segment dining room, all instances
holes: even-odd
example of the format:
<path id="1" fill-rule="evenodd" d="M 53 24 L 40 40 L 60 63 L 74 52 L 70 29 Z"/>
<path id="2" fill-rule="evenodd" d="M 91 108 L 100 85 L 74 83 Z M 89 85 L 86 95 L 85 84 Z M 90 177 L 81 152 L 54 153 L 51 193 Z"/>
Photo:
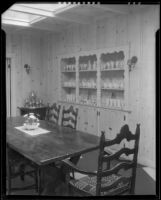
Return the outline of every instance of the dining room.
<path id="1" fill-rule="evenodd" d="M 157 163 L 156 104 L 156 81 L 158 30 L 160 30 L 159 22 L 160 4 L 136 4 L 130 3 L 126 4 L 76 3 L 35 3 L 14 3 L 1 14 L 1 25 L 5 35 L 5 60 L 6 120 L 6 145 L 5 149 L 6 157 L 5 195 L 10 196 L 28 195 L 37 196 L 93 196 L 147 195 L 154 196 L 158 193 L 157 184 Z"/>

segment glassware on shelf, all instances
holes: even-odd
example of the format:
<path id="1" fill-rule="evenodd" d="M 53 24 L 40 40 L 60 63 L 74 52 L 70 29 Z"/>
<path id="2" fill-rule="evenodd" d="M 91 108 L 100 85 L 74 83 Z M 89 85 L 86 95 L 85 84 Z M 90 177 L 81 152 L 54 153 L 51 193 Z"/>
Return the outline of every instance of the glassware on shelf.
<path id="1" fill-rule="evenodd" d="M 109 98 L 106 98 L 106 102 L 105 103 L 107 108 L 109 105 Z"/>
<path id="2" fill-rule="evenodd" d="M 71 102 L 75 102 L 75 94 L 67 94 L 66 97 L 66 101 Z"/>
<path id="3" fill-rule="evenodd" d="M 120 108 L 120 106 L 121 108 L 120 99 L 116 99 L 116 107 Z"/>
<path id="4" fill-rule="evenodd" d="M 97 68 L 97 61 L 94 61 L 93 66 L 93 70 L 96 70 Z"/>
<path id="5" fill-rule="evenodd" d="M 118 56 L 119 64 L 119 68 L 124 68 L 124 57 L 125 59 L 124 52 L 123 51 L 119 51 Z"/>
<path id="6" fill-rule="evenodd" d="M 109 79 L 108 86 L 110 89 L 113 87 L 112 83 L 112 79 Z"/>
<path id="7" fill-rule="evenodd" d="M 125 103 L 123 99 L 121 99 L 120 102 L 120 107 L 123 109 L 125 107 Z"/>
<path id="8" fill-rule="evenodd" d="M 121 80 L 120 83 L 120 88 L 123 89 L 124 89 L 124 80 Z"/>

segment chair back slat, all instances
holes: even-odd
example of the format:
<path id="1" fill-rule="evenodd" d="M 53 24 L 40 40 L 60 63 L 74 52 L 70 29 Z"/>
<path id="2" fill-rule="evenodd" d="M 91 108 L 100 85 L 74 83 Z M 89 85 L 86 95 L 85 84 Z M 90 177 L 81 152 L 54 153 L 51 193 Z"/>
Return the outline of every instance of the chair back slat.
<path id="1" fill-rule="evenodd" d="M 102 183 L 101 192 L 105 192 L 110 190 L 115 187 L 121 182 L 129 182 L 130 184 L 131 177 L 125 177 L 127 178 L 123 177 L 120 177 L 110 185 L 105 186 L 107 185 L 105 184 L 104 186 Z"/>
<path id="2" fill-rule="evenodd" d="M 71 106 L 67 109 L 66 110 L 64 106 L 63 105 L 62 116 L 62 121 L 61 125 L 66 127 L 70 127 L 71 128 L 76 129 L 77 123 L 78 112 L 78 108 L 74 109 L 74 108 L 75 107 Z"/>
<path id="3" fill-rule="evenodd" d="M 120 163 L 119 163 L 115 166 L 109 170 L 102 171 L 101 174 L 102 177 L 111 175 L 112 174 L 117 174 L 120 170 L 125 169 L 123 170 L 127 170 L 131 168 L 135 167 L 135 166 L 134 162 L 129 162 L 131 163 L 127 162 L 122 162 Z"/>
<path id="4" fill-rule="evenodd" d="M 127 124 L 125 125 L 121 128 L 120 133 L 117 134 L 116 138 L 113 138 L 115 139 L 109 141 L 105 141 L 103 145 L 106 146 L 110 146 L 112 145 L 121 143 L 122 140 L 125 139 L 129 142 L 131 140 L 136 140 L 138 138 L 138 134 L 135 134 L 135 135 L 131 133 L 131 130 L 130 132 L 129 128 Z"/>
<path id="5" fill-rule="evenodd" d="M 97 170 L 94 174 L 88 171 L 81 170 L 74 164 L 69 161 L 70 163 L 65 162 L 70 169 L 70 171 L 74 170 L 83 174 L 87 174 L 89 177 L 84 177 L 79 180 L 71 180 L 70 186 L 74 187 L 77 190 L 84 192 L 83 194 L 100 196 L 105 195 L 117 195 L 122 194 L 126 192 L 130 192 L 130 194 L 134 194 L 136 174 L 137 160 L 138 151 L 140 134 L 140 124 L 137 124 L 136 130 L 134 136 L 129 129 L 128 125 L 124 125 L 120 130 L 120 134 L 117 134 L 116 138 L 108 142 L 105 138 L 105 132 L 102 132 L 99 145 L 96 147 L 99 149 L 98 162 L 98 166 Z M 130 148 L 124 147 L 116 152 L 109 153 L 105 152 L 105 149 L 111 148 L 112 145 L 118 144 L 126 138 L 129 143 L 133 140 L 134 147 Z M 121 155 L 125 154 L 126 156 L 133 155 L 131 159 L 124 158 L 123 161 Z M 108 164 L 106 170 L 104 163 Z M 112 161 L 109 166 L 108 162 Z"/>
<path id="6" fill-rule="evenodd" d="M 46 116 L 46 120 L 51 122 L 56 123 L 58 124 L 60 111 L 61 107 L 61 106 L 56 104 L 55 102 L 53 105 L 48 107 Z"/>
<path id="7" fill-rule="evenodd" d="M 105 162 L 120 158 L 122 156 L 120 155 L 126 154 L 124 155 L 128 156 L 135 153 L 135 149 L 133 148 L 134 149 L 124 148 L 120 150 L 114 154 L 110 155 L 105 155 L 102 159 L 103 162 Z"/>

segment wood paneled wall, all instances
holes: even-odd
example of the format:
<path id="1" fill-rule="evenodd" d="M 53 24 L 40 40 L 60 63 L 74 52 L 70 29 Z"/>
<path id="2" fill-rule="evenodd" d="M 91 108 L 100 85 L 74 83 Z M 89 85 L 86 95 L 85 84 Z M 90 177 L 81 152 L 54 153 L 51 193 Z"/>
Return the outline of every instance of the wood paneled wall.
<path id="1" fill-rule="evenodd" d="M 155 166 L 155 33 L 159 27 L 159 6 L 151 6 L 150 8 L 139 11 L 136 13 L 131 13 L 128 15 L 120 15 L 110 18 L 106 18 L 95 21 L 89 25 L 75 25 L 63 30 L 61 34 L 55 35 L 50 34 L 44 38 L 45 52 L 48 52 L 51 56 L 50 62 L 48 59 L 42 59 L 45 61 L 44 65 L 44 69 L 48 68 L 48 72 L 46 75 L 48 83 L 46 84 L 47 89 L 43 92 L 46 92 L 46 97 L 48 102 L 52 102 L 58 99 L 58 76 L 58 65 L 57 56 L 74 52 L 119 46 L 128 44 L 130 47 L 130 56 L 138 56 L 138 61 L 135 69 L 130 72 L 129 83 L 129 100 L 130 108 L 132 112 L 129 116 L 128 122 L 133 132 L 134 131 L 137 123 L 141 123 L 141 133 L 139 155 L 140 162 L 151 166 Z"/>
<path id="2" fill-rule="evenodd" d="M 27 98 L 32 89 L 33 90 L 37 91 L 37 96 L 41 96 L 42 91 L 42 87 L 44 83 L 43 80 L 44 76 L 43 76 L 41 52 L 41 37 L 36 35 L 26 34 L 22 34 L 18 33 L 16 34 L 7 34 L 6 47 L 6 56 L 8 57 L 12 57 L 12 65 L 11 63 L 12 76 L 11 78 L 13 86 L 13 96 L 12 100 L 13 108 L 13 116 L 15 116 L 19 114 L 19 109 L 18 111 L 17 106 L 23 106 L 25 98 Z M 23 65 L 28 64 L 31 66 L 31 73 L 27 74 L 25 69 Z"/>

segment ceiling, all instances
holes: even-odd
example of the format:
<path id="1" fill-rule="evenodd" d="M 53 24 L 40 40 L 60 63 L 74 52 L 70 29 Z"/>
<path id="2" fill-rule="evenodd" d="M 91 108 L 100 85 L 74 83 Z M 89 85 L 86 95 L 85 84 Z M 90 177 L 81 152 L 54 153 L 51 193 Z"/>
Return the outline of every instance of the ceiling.
<path id="1" fill-rule="evenodd" d="M 50 4 L 44 3 L 39 4 L 35 3 L 29 4 L 16 4 L 12 5 L 9 9 L 2 13 L 2 28 L 6 31 L 12 32 L 20 30 L 31 30 L 59 32 L 66 27 L 73 24 L 90 24 L 99 19 L 107 17 L 112 17 L 116 15 L 125 15 L 131 12 L 136 12 L 143 8 L 147 7 L 147 5 L 126 5 L 120 4 L 122 5 L 116 4 L 81 4 L 59 3 L 54 3 Z"/>

